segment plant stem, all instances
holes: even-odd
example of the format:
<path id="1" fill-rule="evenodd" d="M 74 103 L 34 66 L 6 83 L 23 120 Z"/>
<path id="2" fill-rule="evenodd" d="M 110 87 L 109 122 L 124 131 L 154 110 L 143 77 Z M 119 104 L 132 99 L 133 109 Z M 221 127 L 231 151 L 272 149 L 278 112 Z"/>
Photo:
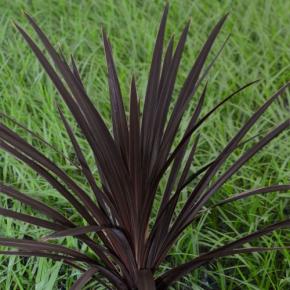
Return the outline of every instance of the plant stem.
<path id="1" fill-rule="evenodd" d="M 156 287 L 154 278 L 152 273 L 150 269 L 141 269 L 138 274 L 138 290 L 156 290 Z"/>

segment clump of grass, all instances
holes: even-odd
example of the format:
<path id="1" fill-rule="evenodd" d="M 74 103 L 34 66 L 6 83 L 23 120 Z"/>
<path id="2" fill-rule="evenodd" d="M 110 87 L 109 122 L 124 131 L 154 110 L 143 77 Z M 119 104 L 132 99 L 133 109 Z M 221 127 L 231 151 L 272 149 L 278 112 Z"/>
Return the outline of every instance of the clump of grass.
<path id="1" fill-rule="evenodd" d="M 227 17 L 223 16 L 213 29 L 201 50 L 175 100 L 173 96 L 177 75 L 189 28 L 189 22 L 184 29 L 175 47 L 173 36 L 164 50 L 164 38 L 168 9 L 166 5 L 161 21 L 153 53 L 146 92 L 142 111 L 134 77 L 132 77 L 130 95 L 130 110 L 128 119 L 126 114 L 119 82 L 108 37 L 103 30 L 104 47 L 107 63 L 113 130 L 112 134 L 99 113 L 89 99 L 73 57 L 70 65 L 61 53 L 57 52 L 43 32 L 28 14 L 28 19 L 53 61 L 53 65 L 27 33 L 17 23 L 16 26 L 42 65 L 75 119 L 93 153 L 100 180 L 99 185 L 72 128 L 58 104 L 57 108 L 75 152 L 78 163 L 74 165 L 85 177 L 93 194 L 86 191 L 64 171 L 4 124 L 0 123 L 0 146 L 33 169 L 66 199 L 87 225 L 77 225 L 65 214 L 9 186 L 0 183 L 0 191 L 43 214 L 49 219 L 40 218 L 1 208 L 0 214 L 18 220 L 54 231 L 40 240 L 0 238 L 0 245 L 18 249 L 0 252 L 9 255 L 45 257 L 62 261 L 84 272 L 71 289 L 81 289 L 89 280 L 97 279 L 108 288 L 127 289 L 166 289 L 188 273 L 218 258 L 243 253 L 261 252 L 281 248 L 249 247 L 242 246 L 260 237 L 290 226 L 290 219 L 275 223 L 213 250 L 203 253 L 184 264 L 178 265 L 163 273 L 158 270 L 175 242 L 185 229 L 203 215 L 205 205 L 224 183 L 260 150 L 290 126 L 290 119 L 286 120 L 270 131 L 242 154 L 240 158 L 220 175 L 219 171 L 232 153 L 243 144 L 245 136 L 271 104 L 284 93 L 289 84 L 284 85 L 253 114 L 214 160 L 210 160 L 195 173 L 189 171 L 199 146 L 201 126 L 223 105 L 241 91 L 257 82 L 252 82 L 240 87 L 205 114 L 201 114 L 209 83 L 203 81 L 225 45 L 206 67 L 207 57 Z M 290 185 L 275 185 L 244 191 L 215 204 L 213 208 L 253 195 L 290 190 Z M 47 241 L 72 236 L 88 247 L 86 253 Z M 180 132 L 179 127 L 191 99 L 202 87 L 197 104 L 184 132 Z M 156 217 L 151 214 L 162 180 L 167 181 Z M 194 187 L 179 211 L 178 202 L 183 191 L 194 182 Z M 27 129 L 30 134 L 49 145 L 37 135 Z"/>

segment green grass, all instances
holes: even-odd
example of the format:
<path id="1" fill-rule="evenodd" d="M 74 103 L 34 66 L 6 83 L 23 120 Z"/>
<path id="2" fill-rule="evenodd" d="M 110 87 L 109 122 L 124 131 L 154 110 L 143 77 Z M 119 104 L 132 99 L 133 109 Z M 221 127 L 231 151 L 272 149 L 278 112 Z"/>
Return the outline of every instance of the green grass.
<path id="1" fill-rule="evenodd" d="M 54 1 L 0 0 L 1 7 L 0 26 L 0 111 L 4 112 L 43 137 L 65 155 L 73 159 L 73 151 L 54 107 L 54 100 L 59 97 L 43 70 L 12 24 L 13 19 L 32 32 L 22 14 L 22 9 L 33 15 L 52 41 L 63 49 L 67 57 L 71 52 L 78 61 L 84 82 L 90 96 L 106 121 L 110 124 L 110 115 L 106 73 L 101 36 L 101 24 L 105 27 L 111 39 L 125 98 L 128 101 L 128 88 L 132 73 L 137 75 L 139 94 L 144 95 L 149 63 L 157 27 L 164 3 L 160 1 L 101 0 L 81 1 L 62 0 Z M 212 160 L 256 107 L 289 79 L 290 49 L 289 18 L 290 2 L 282 0 L 253 1 L 171 0 L 167 39 L 172 32 L 178 35 L 186 21 L 191 17 L 191 28 L 180 72 L 179 84 L 183 80 L 211 27 L 225 12 L 230 12 L 230 16 L 214 48 L 216 52 L 228 33 L 232 34 L 230 41 L 209 76 L 209 88 L 204 112 L 240 85 L 256 79 L 261 79 L 260 83 L 242 93 L 220 110 L 201 132 L 202 147 L 192 170 Z M 262 226 L 289 216 L 289 194 L 271 194 L 237 202 L 213 212 L 209 212 L 197 223 L 188 228 L 176 244 L 165 268 L 185 262 L 204 248 L 219 246 L 237 236 L 248 233 Z M 290 289 L 290 253 L 282 251 L 225 258 L 198 270 L 175 285 L 172 289 Z M 28 259 L 0 256 L 0 290 L 25 289 L 47 290 L 52 289 L 69 289 L 79 272 L 46 259 Z M 214 196 L 213 201 L 242 190 L 277 183 L 289 183 L 290 162 L 289 133 L 284 133 L 253 159 Z M 37 175 L 1 150 L 0 157 L 0 179 L 13 185 L 55 207 L 68 208 L 67 203 Z M 45 231 L 0 217 L 0 236 L 39 238 Z M 249 137 L 272 127 L 289 114 L 282 102 L 276 102 L 267 112 L 257 126 L 250 131 Z M 10 123 L 5 122 L 65 169 L 79 181 L 84 181 L 70 164 L 53 151 Z M 260 245 L 282 245 L 290 239 L 289 231 L 284 230 L 256 242 Z M 0 196 L 0 206 L 23 212 L 31 212 L 31 209 Z M 66 239 L 64 243 L 77 247 L 74 239 Z M 91 284 L 85 289 L 99 289 L 96 284 Z M 238 157 L 244 149 L 233 154 L 232 160 Z M 88 160 L 93 164 L 91 153 L 87 150 Z"/>

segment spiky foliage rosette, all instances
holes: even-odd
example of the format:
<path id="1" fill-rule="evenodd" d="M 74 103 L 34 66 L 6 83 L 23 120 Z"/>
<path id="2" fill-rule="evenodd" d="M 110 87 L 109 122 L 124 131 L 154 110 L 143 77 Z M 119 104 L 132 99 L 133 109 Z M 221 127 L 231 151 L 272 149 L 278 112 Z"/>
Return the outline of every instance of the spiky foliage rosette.
<path id="1" fill-rule="evenodd" d="M 103 119 L 92 103 L 87 94 L 74 60 L 69 65 L 64 56 L 56 51 L 48 39 L 32 18 L 27 15 L 29 21 L 53 61 L 53 66 L 38 46 L 23 29 L 16 24 L 18 29 L 42 65 L 78 124 L 93 153 L 101 182 L 99 186 L 73 131 L 58 105 L 59 113 L 78 160 L 77 166 L 87 180 L 93 194 L 85 190 L 63 170 L 4 124 L 0 124 L 0 146 L 33 169 L 64 197 L 85 222 L 86 226 L 79 226 L 70 220 L 67 213 L 63 213 L 9 186 L 1 184 L 1 192 L 45 215 L 47 219 L 32 216 L 2 208 L 0 214 L 18 220 L 53 231 L 41 240 L 15 239 L 0 237 L 0 245 L 17 249 L 0 252 L 9 255 L 46 257 L 63 262 L 79 269 L 83 274 L 71 289 L 81 289 L 89 280 L 98 279 L 109 289 L 166 289 L 186 274 L 220 257 L 242 253 L 259 252 L 270 250 L 263 247 L 242 247 L 246 243 L 279 229 L 289 227 L 290 219 L 275 223 L 218 248 L 202 254 L 187 262 L 160 274 L 160 266 L 167 256 L 172 246 L 187 226 L 198 219 L 202 213 L 202 208 L 227 180 L 261 149 L 290 126 L 289 119 L 277 126 L 248 149 L 227 169 L 221 174 L 216 175 L 232 153 L 241 145 L 245 136 L 266 110 L 285 90 L 289 84 L 282 87 L 259 108 L 229 142 L 218 156 L 193 174 L 190 170 L 198 145 L 198 130 L 215 111 L 234 96 L 255 82 L 250 83 L 236 90 L 205 114 L 201 112 L 207 89 L 207 84 L 203 85 L 196 107 L 181 138 L 177 138 L 181 121 L 190 100 L 195 95 L 220 52 L 216 56 L 211 63 L 205 65 L 210 50 L 227 17 L 223 17 L 213 29 L 201 50 L 177 96 L 173 98 L 175 83 L 189 27 L 186 25 L 175 48 L 172 37 L 163 54 L 165 27 L 168 11 L 166 5 L 156 40 L 143 107 L 141 114 L 135 81 L 132 77 L 130 96 L 130 112 L 127 120 L 110 43 L 104 31 L 103 36 L 107 64 L 112 115 L 113 133 L 111 134 Z M 245 191 L 220 202 L 217 206 L 254 195 L 289 190 L 290 184 L 271 186 Z M 71 235 L 87 246 L 87 253 L 47 241 Z M 157 213 L 149 227 L 154 202 L 160 187 L 160 181 L 166 179 L 166 184 Z M 194 179 L 196 183 L 179 211 L 177 206 L 181 193 Z M 189 141 L 193 137 L 193 146 Z"/>

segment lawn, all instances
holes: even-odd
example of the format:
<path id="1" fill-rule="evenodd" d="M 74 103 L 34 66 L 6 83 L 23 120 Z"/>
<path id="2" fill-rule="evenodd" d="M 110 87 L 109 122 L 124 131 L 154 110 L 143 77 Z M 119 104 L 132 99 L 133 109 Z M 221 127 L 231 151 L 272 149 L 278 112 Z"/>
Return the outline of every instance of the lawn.
<path id="1" fill-rule="evenodd" d="M 55 108 L 55 99 L 60 100 L 59 96 L 36 59 L 13 25 L 14 20 L 35 37 L 23 14 L 23 10 L 32 15 L 58 48 L 68 57 L 72 54 L 76 58 L 88 94 L 108 124 L 110 124 L 110 106 L 101 30 L 102 25 L 109 35 L 113 48 L 126 105 L 129 99 L 129 86 L 132 73 L 136 75 L 139 95 L 144 96 L 151 55 L 164 1 L 96 0 L 75 1 L 71 0 L 46 1 L 0 0 L 1 7 L 0 24 L 0 110 L 39 135 L 56 148 L 58 152 L 45 145 L 6 118 L 1 120 L 56 162 L 80 183 L 84 183 L 84 179 L 68 160 L 75 160 L 72 147 Z M 277 0 L 213 1 L 171 0 L 166 39 L 173 33 L 178 36 L 187 20 L 191 18 L 191 26 L 178 80 L 178 86 L 185 77 L 210 30 L 223 14 L 231 13 L 212 51 L 216 52 L 230 33 L 229 42 L 208 76 L 208 92 L 203 113 L 239 87 L 253 80 L 260 79 L 259 83 L 249 88 L 226 104 L 201 130 L 201 145 L 191 169 L 193 172 L 215 158 L 251 113 L 289 79 L 290 63 L 290 47 L 289 20 L 290 1 Z M 185 262 L 204 249 L 213 248 L 269 224 L 290 217 L 289 193 L 273 193 L 236 202 L 212 211 L 207 211 L 204 217 L 187 229 L 178 241 L 164 265 L 163 269 Z M 224 258 L 201 268 L 174 285 L 173 289 L 253 289 L 257 290 L 278 289 L 290 289 L 290 252 L 284 251 L 240 255 L 230 258 Z M 289 130 L 280 136 L 246 164 L 213 198 L 212 202 L 244 190 L 274 184 L 289 183 L 290 161 Z M 68 289 L 79 275 L 78 271 L 43 258 L 32 258 L 6 257 L 0 255 L 0 290 L 33 289 L 39 290 Z M 0 155 L 0 180 L 46 202 L 53 207 L 61 208 L 74 219 L 75 214 L 63 198 L 42 179 L 23 164 L 1 150 Z M 289 116 L 289 92 L 281 101 L 276 101 L 246 137 L 264 133 Z M 0 222 L 0 236 L 32 238 L 40 238 L 46 231 L 1 217 Z M 289 243 L 290 230 L 283 230 L 256 241 L 253 245 L 282 246 Z M 1 207 L 32 214 L 31 209 L 0 195 Z M 234 153 L 223 169 L 239 157 L 252 141 Z M 93 165 L 94 159 L 85 141 L 80 139 L 82 147 L 86 150 L 89 163 Z M 72 247 L 79 246 L 72 237 L 60 241 Z M 95 284 L 89 284 L 86 289 L 103 289 Z M 193 98 L 187 117 L 192 111 L 197 100 Z M 186 122 L 181 124 L 181 130 L 185 130 Z M 180 203 L 186 198 L 185 191 Z M 66 112 L 69 119 L 75 124 Z"/>

